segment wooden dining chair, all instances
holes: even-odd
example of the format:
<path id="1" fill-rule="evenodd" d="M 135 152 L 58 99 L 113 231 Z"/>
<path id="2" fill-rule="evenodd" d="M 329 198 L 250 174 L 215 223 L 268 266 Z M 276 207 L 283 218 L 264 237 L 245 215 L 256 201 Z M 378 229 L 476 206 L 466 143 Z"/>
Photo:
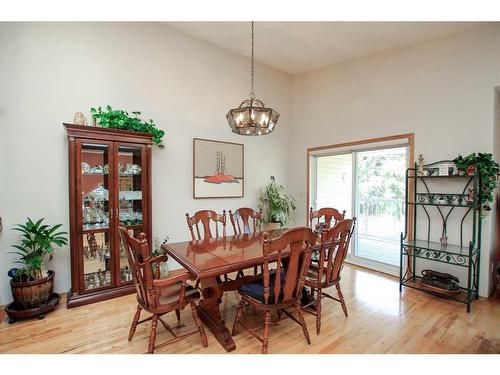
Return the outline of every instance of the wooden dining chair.
<path id="1" fill-rule="evenodd" d="M 239 324 L 253 336 L 262 342 L 262 354 L 266 354 L 268 350 L 269 336 L 269 331 L 271 320 L 271 311 L 276 311 L 280 317 L 284 313 L 301 326 L 307 343 L 311 344 L 310 338 L 300 305 L 301 294 L 305 275 L 309 268 L 311 249 L 317 241 L 317 234 L 307 227 L 301 227 L 287 231 L 279 237 L 271 240 L 267 231 L 263 235 L 264 242 L 263 247 L 264 265 L 263 278 L 258 281 L 242 285 L 238 290 L 241 299 L 232 328 L 232 336 L 235 335 L 237 323 Z M 254 329 L 250 329 L 242 320 L 242 310 L 246 303 L 257 309 L 265 312 L 263 337 L 258 336 Z M 286 268 L 281 266 L 284 251 L 289 255 Z M 269 265 L 276 260 L 277 270 L 270 270 Z M 287 309 L 293 307 L 297 315 L 296 319 Z"/>
<path id="2" fill-rule="evenodd" d="M 344 219 L 346 211 L 344 210 L 341 214 L 337 209 L 329 207 L 325 207 L 318 210 L 314 212 L 312 207 L 310 207 L 309 214 L 309 224 L 311 228 L 315 228 L 312 226 L 319 224 L 324 221 L 326 228 L 329 228 L 335 225 L 340 221 Z M 314 219 L 316 219 L 316 224 L 313 223 Z M 333 219 L 333 224 L 332 222 Z"/>
<path id="3" fill-rule="evenodd" d="M 189 230 L 193 241 L 200 240 L 205 240 L 214 238 L 211 227 L 211 223 L 214 223 L 215 231 L 215 238 L 219 238 L 219 223 L 222 227 L 222 237 L 226 237 L 226 213 L 225 209 L 221 215 L 212 210 L 202 210 L 196 212 L 191 218 L 188 212 L 186 214 L 186 218 Z M 224 281 L 230 281 L 231 280 L 226 273 L 224 276 Z M 200 230 L 199 225 L 201 223 L 203 230 L 203 235 Z M 199 284 L 199 279 L 196 284 L 196 288 Z"/>
<path id="4" fill-rule="evenodd" d="M 346 256 L 348 251 L 351 238 L 354 231 L 356 218 L 340 220 L 333 228 L 321 232 L 320 251 L 319 262 L 315 265 L 311 264 L 305 279 L 305 286 L 311 288 L 311 293 L 312 297 L 316 291 L 316 298 L 302 308 L 316 316 L 316 330 L 318 335 L 320 334 L 321 322 L 321 302 L 323 298 L 327 297 L 336 301 L 340 302 L 344 313 L 347 318 L 348 314 L 343 295 L 340 288 L 341 273 Z M 339 298 L 335 298 L 322 290 L 335 285 Z M 313 310 L 307 308 L 314 306 Z"/>
<path id="5" fill-rule="evenodd" d="M 137 240 L 123 227 L 119 227 L 120 237 L 126 252 L 137 294 L 138 305 L 129 333 L 128 341 L 132 340 L 138 324 L 152 320 L 148 349 L 148 353 L 153 353 L 157 349 L 180 340 L 196 333 L 200 334 L 203 346 L 207 347 L 208 343 L 206 335 L 198 314 L 198 308 L 195 302 L 200 296 L 198 291 L 185 282 L 190 279 L 190 275 L 186 269 L 170 272 L 167 278 L 160 279 L 160 263 L 168 261 L 166 255 L 152 257 L 145 234 L 141 233 Z M 180 321 L 180 312 L 186 305 L 190 305 L 193 317 L 197 330 L 178 336 L 162 318 L 164 314 L 174 311 Z M 158 321 L 160 321 L 167 331 L 172 334 L 173 338 L 159 345 L 155 345 Z M 142 309 L 152 314 L 149 318 L 139 321 Z"/>
<path id="6" fill-rule="evenodd" d="M 210 210 L 202 210 L 195 213 L 192 217 L 186 212 L 186 218 L 187 222 L 191 235 L 193 241 L 198 240 L 214 238 L 211 228 L 212 221 L 215 225 L 215 238 L 219 237 L 219 222 L 222 226 L 222 236 L 226 236 L 226 212 L 227 211 L 223 210 L 223 214 L 219 214 L 214 211 Z M 203 235 L 201 234 L 199 226 L 200 221 L 203 227 Z M 196 231 L 196 237 L 195 234 L 194 228 Z"/>
<path id="7" fill-rule="evenodd" d="M 315 211 L 310 206 L 309 215 L 309 226 L 314 229 L 318 227 L 320 233 L 325 229 L 328 229 L 334 226 L 340 221 L 344 219 L 346 211 L 344 210 L 341 214 L 337 209 L 330 207 L 325 207 Z M 312 252 L 312 263 L 317 263 L 319 260 L 319 249 L 315 248 Z M 314 224 L 314 219 L 317 221 Z"/>
<path id="8" fill-rule="evenodd" d="M 229 215 L 232 226 L 233 226 L 234 234 L 238 235 L 256 233 L 262 231 L 263 217 L 262 210 L 256 211 L 251 208 L 238 208 L 234 213 L 229 209 Z M 257 275 L 258 271 L 257 265 L 254 269 L 254 275 Z M 244 275 L 243 271 L 239 271 L 239 277 Z"/>
<path id="9" fill-rule="evenodd" d="M 254 233 L 258 232 L 262 230 L 263 217 L 262 210 L 256 211 L 251 208 L 239 208 L 233 212 L 229 209 L 229 215 L 234 231 L 235 235 Z"/>

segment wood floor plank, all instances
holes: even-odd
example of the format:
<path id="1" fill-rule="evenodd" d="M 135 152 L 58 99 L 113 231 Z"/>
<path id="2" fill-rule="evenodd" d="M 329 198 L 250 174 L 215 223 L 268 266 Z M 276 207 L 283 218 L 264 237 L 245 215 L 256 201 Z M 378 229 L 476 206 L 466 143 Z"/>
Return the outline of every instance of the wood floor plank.
<path id="1" fill-rule="evenodd" d="M 500 296 L 474 301 L 471 314 L 467 314 L 464 305 L 407 288 L 400 295 L 396 278 L 346 264 L 341 283 L 349 314 L 346 319 L 338 302 L 324 299 L 321 335 L 315 335 L 315 316 L 304 314 L 313 345 L 308 346 L 299 325 L 288 318 L 271 325 L 269 348 L 269 353 L 500 353 Z M 135 295 L 131 295 L 68 310 L 63 302 L 43 320 L 28 320 L 9 325 L 5 316 L 0 323 L 0 353 L 146 353 L 149 334 L 149 322 L 138 327 L 132 342 L 127 342 L 129 327 L 136 308 Z M 226 353 L 207 328 L 209 348 L 202 347 L 199 335 L 193 335 L 180 342 L 158 349 L 156 353 L 213 353 L 222 354 Z M 240 327 L 234 337 L 237 349 L 233 353 L 260 353 L 260 343 Z M 228 326 L 232 325 L 239 298 L 235 292 L 225 294 L 222 303 L 222 315 Z M 189 309 L 181 312 L 181 323 L 179 327 L 174 313 L 165 317 L 168 324 L 180 333 L 195 330 Z M 258 326 L 263 322 L 263 315 L 250 308 L 245 308 L 243 318 L 249 325 Z M 157 344 L 167 340 L 171 336 L 159 326 Z M 334 287 L 329 294 L 336 294 Z"/>

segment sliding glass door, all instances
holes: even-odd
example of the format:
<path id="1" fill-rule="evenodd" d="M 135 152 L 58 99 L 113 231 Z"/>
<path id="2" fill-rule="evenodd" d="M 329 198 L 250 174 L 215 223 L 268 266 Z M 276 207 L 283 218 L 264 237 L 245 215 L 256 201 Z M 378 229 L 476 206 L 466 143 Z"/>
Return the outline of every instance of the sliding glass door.
<path id="1" fill-rule="evenodd" d="M 341 211 L 346 210 L 346 217 L 356 216 L 357 220 L 356 231 L 349 256 L 353 261 L 376 268 L 380 265 L 395 267 L 399 266 L 399 242 L 400 234 L 404 228 L 404 215 L 405 173 L 407 166 L 407 157 L 408 149 L 407 145 L 376 146 L 340 151 L 336 154 L 323 154 L 311 156 L 311 202 L 314 210 L 323 207 L 333 207 Z"/>
<path id="2" fill-rule="evenodd" d="M 395 266 L 399 264 L 400 233 L 404 230 L 404 214 L 406 155 L 406 147 L 397 147 L 377 150 L 361 151 L 355 153 L 356 161 L 355 167 L 356 173 L 356 180 L 355 209 L 357 220 L 356 244 L 354 256 Z"/>

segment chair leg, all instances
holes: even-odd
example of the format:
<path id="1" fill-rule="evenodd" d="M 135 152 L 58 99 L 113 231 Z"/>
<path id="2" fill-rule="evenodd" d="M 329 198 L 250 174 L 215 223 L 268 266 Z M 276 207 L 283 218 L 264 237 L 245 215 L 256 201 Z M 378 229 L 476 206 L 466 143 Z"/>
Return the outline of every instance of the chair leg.
<path id="1" fill-rule="evenodd" d="M 176 316 L 178 321 L 180 321 L 180 311 L 181 310 L 177 309 L 175 311 Z"/>
<path id="2" fill-rule="evenodd" d="M 337 282 L 336 287 L 338 294 L 338 296 L 340 300 L 345 317 L 348 317 L 347 309 L 342 292 L 341 293 L 341 288 L 339 282 L 338 284 Z"/>
<path id="3" fill-rule="evenodd" d="M 304 319 L 301 308 L 300 303 L 296 303 L 295 306 L 296 312 L 298 316 L 300 324 L 301 324 L 303 332 L 304 335 L 308 344 L 311 345 L 311 343 L 308 331 L 307 326 Z"/>
<path id="4" fill-rule="evenodd" d="M 281 318 L 283 313 L 282 309 L 278 309 L 277 312 L 278 321 L 282 319 Z"/>
<path id="5" fill-rule="evenodd" d="M 201 337 L 202 343 L 204 347 L 208 347 L 208 342 L 207 337 L 200 319 L 198 315 L 198 310 L 196 304 L 193 302 L 191 302 L 191 308 L 194 321 L 197 327 Z"/>
<path id="6" fill-rule="evenodd" d="M 128 341 L 131 341 L 135 333 L 137 327 L 141 312 L 142 308 L 139 304 L 137 307 L 137 308 L 136 312 L 134 316 L 133 320 L 129 333 Z"/>
<path id="7" fill-rule="evenodd" d="M 242 298 L 238 307 L 233 325 L 231 336 L 233 336 L 235 335 L 236 325 L 239 321 L 241 317 L 243 308 L 245 303 L 243 299 L 244 298 Z"/>
<path id="8" fill-rule="evenodd" d="M 257 266 L 254 266 L 254 270 L 253 268 L 254 272 L 254 276 L 256 276 L 258 274 L 258 270 Z"/>
<path id="9" fill-rule="evenodd" d="M 267 354 L 268 350 L 269 336 L 269 329 L 271 318 L 271 312 L 270 310 L 266 310 L 265 315 L 265 323 L 263 336 L 262 349 L 261 353 L 263 354 Z"/>
<path id="10" fill-rule="evenodd" d="M 322 289 L 318 289 L 316 295 L 316 327 L 317 335 L 321 334 L 320 333 L 321 325 L 321 307 L 322 293 Z"/>
<path id="11" fill-rule="evenodd" d="M 159 316 L 155 314 L 152 318 L 151 329 L 149 340 L 148 351 L 148 353 L 153 354 L 155 346 L 156 336 L 156 332 Z"/>

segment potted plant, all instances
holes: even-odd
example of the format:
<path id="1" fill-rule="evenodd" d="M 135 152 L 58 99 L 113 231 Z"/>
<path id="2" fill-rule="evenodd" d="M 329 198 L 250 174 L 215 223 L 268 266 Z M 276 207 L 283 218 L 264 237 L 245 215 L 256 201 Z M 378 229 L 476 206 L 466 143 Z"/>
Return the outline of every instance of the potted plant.
<path id="1" fill-rule="evenodd" d="M 471 175 L 475 173 L 480 177 L 479 198 L 480 203 L 485 211 L 491 211 L 491 204 L 494 200 L 494 195 L 493 190 L 498 186 L 497 176 L 499 172 L 499 164 L 495 162 L 491 153 L 473 153 L 465 157 L 459 155 L 454 161 L 460 174 Z"/>
<path id="2" fill-rule="evenodd" d="M 106 111 L 102 111 L 101 107 L 95 108 L 91 108 L 92 117 L 95 123 L 98 121 L 101 127 L 108 128 L 121 129 L 148 133 L 152 135 L 152 139 L 160 148 L 164 148 L 162 141 L 162 139 L 165 134 L 163 130 L 157 128 L 153 120 L 143 121 L 138 117 L 142 113 L 138 111 L 132 112 L 135 117 L 130 116 L 127 111 L 113 109 L 110 105 L 106 105 Z"/>
<path id="3" fill-rule="evenodd" d="M 259 203 L 259 208 L 264 212 L 264 218 L 263 220 L 265 224 L 264 229 L 269 230 L 277 229 L 287 225 L 292 220 L 294 211 L 296 209 L 294 197 L 286 194 L 284 186 L 277 184 L 274 176 L 271 176 L 269 184 L 261 192 Z"/>
<path id="4" fill-rule="evenodd" d="M 25 224 L 16 224 L 13 229 L 21 233 L 21 240 L 19 245 L 12 245 L 17 251 L 11 253 L 17 254 L 20 258 L 16 263 L 21 264 L 23 268 L 14 268 L 9 270 L 10 282 L 13 298 L 16 305 L 27 309 L 39 306 L 45 303 L 51 298 L 53 291 L 55 271 L 45 271 L 44 262 L 47 256 L 49 261 L 52 259 L 55 245 L 60 247 L 67 244 L 67 233 L 59 230 L 62 224 L 59 224 L 51 226 L 43 223 L 43 218 L 35 222 L 28 217 Z"/>

